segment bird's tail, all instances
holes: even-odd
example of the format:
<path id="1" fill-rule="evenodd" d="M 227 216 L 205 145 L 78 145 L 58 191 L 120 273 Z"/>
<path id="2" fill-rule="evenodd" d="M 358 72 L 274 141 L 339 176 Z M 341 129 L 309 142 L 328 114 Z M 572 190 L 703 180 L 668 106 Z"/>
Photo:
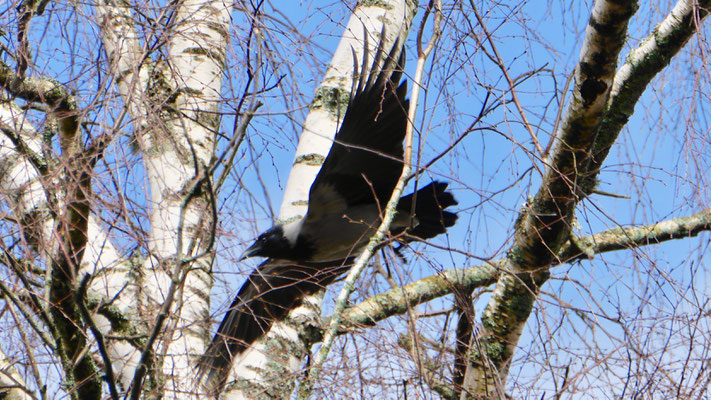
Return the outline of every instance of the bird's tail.
<path id="1" fill-rule="evenodd" d="M 302 265 L 289 261 L 270 259 L 261 264 L 250 276 L 238 293 L 218 329 L 211 343 L 200 361 L 198 369 L 198 380 L 209 393 L 216 393 L 223 387 L 235 358 L 269 330 L 275 321 L 283 320 L 289 311 L 299 306 L 304 297 L 315 293 L 342 275 L 349 267 L 345 262 L 317 263 Z"/>
<path id="2" fill-rule="evenodd" d="M 446 191 L 448 183 L 435 181 L 415 192 L 401 198 L 398 204 L 398 211 L 401 213 L 408 213 L 414 216 L 417 223 L 415 226 L 407 231 L 406 241 L 415 240 L 425 240 L 446 232 L 447 228 L 454 225 L 457 219 L 457 215 L 453 212 L 445 211 L 445 209 L 458 204 L 452 193 Z"/>

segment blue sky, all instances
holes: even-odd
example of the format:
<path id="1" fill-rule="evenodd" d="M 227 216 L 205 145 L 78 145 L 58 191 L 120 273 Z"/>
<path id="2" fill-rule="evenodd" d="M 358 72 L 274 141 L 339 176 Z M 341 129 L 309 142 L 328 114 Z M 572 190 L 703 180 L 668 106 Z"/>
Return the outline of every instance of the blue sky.
<path id="1" fill-rule="evenodd" d="M 257 234 L 270 226 L 278 210 L 308 105 L 339 40 L 350 12 L 343 2 L 291 2 L 265 3 L 264 63 L 258 77 L 265 87 L 280 85 L 256 97 L 265 104 L 253 120 L 228 182 L 220 193 L 220 225 L 214 311 L 224 311 L 234 292 L 258 261 L 235 263 L 237 257 Z M 556 267 L 520 344 L 519 361 L 512 372 L 512 385 L 531 381 L 536 374 L 527 369 L 543 348 L 551 352 L 554 361 L 564 365 L 579 347 L 581 356 L 590 356 L 586 346 L 595 342 L 599 352 L 614 354 L 624 328 L 652 338 L 640 346 L 655 354 L 661 341 L 679 332 L 679 321 L 668 316 L 692 315 L 703 298 L 708 298 L 708 233 L 639 250 L 600 255 L 594 261 Z M 623 200 L 595 195 L 578 206 L 579 233 L 585 235 L 625 224 L 647 224 L 696 212 L 709 206 L 708 175 L 709 166 L 708 75 L 703 59 L 706 46 L 694 37 L 665 73 L 650 86 L 611 153 L 600 176 L 599 189 L 631 197 Z M 426 184 L 431 179 L 448 180 L 459 201 L 459 224 L 434 243 L 458 250 L 452 253 L 418 246 L 424 257 L 409 254 L 408 263 L 395 268 L 396 277 L 406 282 L 446 269 L 480 264 L 482 259 L 502 257 L 509 247 L 514 221 L 525 200 L 537 192 L 541 176 L 534 170 L 533 146 L 514 105 L 509 103 L 490 112 L 464 141 L 421 177 Z M 592 2 L 547 2 L 496 4 L 476 2 L 512 79 L 538 70 L 517 87 L 518 96 L 543 147 L 549 140 L 568 75 L 575 65 Z M 509 89 L 499 69 L 478 47 L 468 25 L 480 34 L 472 14 L 449 9 L 443 39 L 429 63 L 416 126 L 423 133 L 422 162 L 426 162 L 453 142 L 477 116 L 489 88 L 491 103 Z M 38 72 L 51 75 L 75 89 L 81 104 L 89 110 L 92 121 L 111 121 L 120 111 L 120 100 L 113 99 L 89 108 L 97 91 L 102 95 L 112 89 L 100 85 L 105 76 L 104 58 L 97 56 L 99 32 L 95 25 L 83 25 L 82 15 L 54 3 L 32 33 Z M 120 194 L 132 200 L 131 222 L 149 230 L 142 208 L 147 203 L 139 156 L 128 149 L 129 134 L 109 150 L 96 191 L 111 199 L 118 197 L 107 171 L 121 184 Z M 245 87 L 244 51 L 248 25 L 243 13 L 233 12 L 234 33 L 225 85 L 222 130 L 227 135 L 232 129 L 235 99 Z M 632 23 L 623 56 L 651 31 L 671 7 L 668 1 L 661 4 L 642 4 Z M 368 275 L 363 282 L 363 296 L 386 289 L 382 281 L 371 282 Z M 414 74 L 414 34 L 408 39 L 407 75 Z M 450 308 L 451 298 L 417 308 L 423 312 Z M 401 319 L 382 323 L 382 331 L 403 327 Z M 433 334 L 442 323 L 441 318 L 423 322 Z M 617 317 L 623 324 L 606 320 L 602 313 Z M 135 245 L 124 236 L 126 253 Z M 614 379 L 599 371 L 600 382 Z M 551 335 L 536 335 L 541 327 Z M 478 301 L 478 313 L 487 302 Z M 659 324 L 644 323 L 659 317 Z M 592 361 L 580 358 L 578 366 Z"/>

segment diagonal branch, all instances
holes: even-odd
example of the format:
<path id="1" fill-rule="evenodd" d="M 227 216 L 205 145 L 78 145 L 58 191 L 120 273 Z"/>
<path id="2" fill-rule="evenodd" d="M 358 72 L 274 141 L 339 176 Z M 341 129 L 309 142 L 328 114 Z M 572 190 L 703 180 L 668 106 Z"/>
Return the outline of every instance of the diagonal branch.
<path id="1" fill-rule="evenodd" d="M 38 102 L 49 105 L 56 108 L 61 111 L 66 109 L 71 106 L 72 101 L 69 93 L 59 82 L 48 78 L 24 77 L 16 73 L 5 63 L 0 61 L 0 87 L 13 95 L 21 98 L 29 102 Z"/>
<path id="2" fill-rule="evenodd" d="M 496 282 L 504 271 L 507 259 L 498 259 L 464 269 L 451 269 L 416 281 L 402 287 L 374 296 L 346 310 L 339 333 L 343 334 L 353 327 L 372 326 L 389 317 L 406 313 L 408 309 L 452 293 L 455 287 L 471 289 L 487 287 Z M 666 220 L 650 225 L 618 227 L 589 236 L 566 242 L 559 251 L 556 265 L 588 259 L 593 255 L 622 250 L 628 250 L 696 236 L 700 233 L 711 231 L 711 207 L 693 215 Z"/>
<path id="3" fill-rule="evenodd" d="M 79 309 L 81 315 L 84 321 L 88 326 L 95 338 L 99 352 L 104 362 L 105 375 L 105 380 L 107 383 L 112 400 L 118 400 L 119 396 L 116 386 L 116 381 L 113 369 L 113 363 L 106 345 L 103 333 L 98 328 L 87 307 L 85 301 L 87 289 L 90 279 L 90 275 L 86 274 L 80 283 L 74 294 L 76 303 Z"/>
<path id="4" fill-rule="evenodd" d="M 324 335 L 323 341 L 319 351 L 312 364 L 308 378 L 302 385 L 300 389 L 299 398 L 307 398 L 311 387 L 317 377 L 335 339 L 338 327 L 342 319 L 342 313 L 346 306 L 349 297 L 355 289 L 356 282 L 377 250 L 379 245 L 385 237 L 394 218 L 397 206 L 411 170 L 414 126 L 414 121 L 426 60 L 434 48 L 441 33 L 442 16 L 441 11 L 441 1 L 433 2 L 429 4 L 418 34 L 417 40 L 418 50 L 418 59 L 408 113 L 408 121 L 405 136 L 403 170 L 400 177 L 384 210 L 385 214 L 377 231 L 370 239 L 367 246 L 357 259 L 354 266 L 350 270 L 344 282 L 343 288 L 336 299 L 334 310 Z M 422 45 L 422 34 L 430 12 L 434 12 L 435 16 L 432 36 L 423 50 Z"/>
<path id="5" fill-rule="evenodd" d="M 499 53 L 490 33 L 486 26 L 485 22 L 479 13 L 473 0 L 470 0 L 470 4 L 477 21 L 482 29 L 493 52 L 493 57 L 490 57 L 494 63 L 498 66 L 505 78 L 509 86 L 513 102 L 521 116 L 523 125 L 528 132 L 535 147 L 538 152 L 538 157 L 545 159 L 547 156 L 540 144 L 531 124 L 528 120 L 527 115 L 520 102 L 517 95 L 516 84 L 509 74 L 508 69 L 504 63 L 502 58 Z"/>
<path id="6" fill-rule="evenodd" d="M 295 219 L 305 214 L 308 201 L 308 190 L 329 150 L 338 127 L 338 117 L 342 112 L 340 106 L 347 104 L 353 80 L 353 49 L 360 60 L 364 50 L 362 35 L 365 29 L 369 38 L 379 38 L 385 26 L 386 49 L 400 37 L 403 41 L 417 9 L 417 2 L 410 0 L 389 0 L 378 2 L 363 2 L 357 5 L 351 15 L 337 48 L 333 54 L 324 78 L 316 92 L 316 97 L 305 120 L 279 214 L 281 221 Z M 291 396 L 303 360 L 310 353 L 311 345 L 315 338 L 304 328 L 304 321 L 313 321 L 310 326 L 320 326 L 320 304 L 322 297 L 316 296 L 305 297 L 302 307 L 293 310 L 284 321 L 277 323 L 238 360 L 236 360 L 223 396 L 227 398 L 287 398 Z M 275 344 L 282 350 L 275 352 L 270 350 Z"/>
<path id="7" fill-rule="evenodd" d="M 701 22 L 708 16 L 711 5 L 711 0 L 680 0 L 675 6 L 667 17 L 662 21 L 648 37 L 642 40 L 642 44 L 627 55 L 625 63 L 620 67 L 615 76 L 608 104 L 608 111 L 603 120 L 593 149 L 591 163 L 588 169 L 594 173 L 600 169 L 618 135 L 632 114 L 639 99 L 653 78 L 670 63 L 672 59 L 697 31 Z M 594 186 L 594 181 L 583 185 L 588 188 Z"/>
<path id="8" fill-rule="evenodd" d="M 130 10 L 130 6 L 125 2 L 113 0 L 100 0 L 95 7 L 101 29 L 102 43 L 107 55 L 112 72 L 115 77 L 116 84 L 132 119 L 140 126 L 146 123 L 141 114 L 145 114 L 146 88 L 148 84 L 148 72 L 146 66 L 148 51 L 141 48 L 138 36 Z"/>
<path id="9" fill-rule="evenodd" d="M 149 337 L 143 345 L 143 350 L 131 384 L 130 395 L 130 400 L 139 400 L 143 390 L 143 381 L 147 373 L 153 362 L 152 357 L 155 352 L 154 346 L 159 337 L 164 332 L 164 323 L 169 317 L 173 307 L 173 303 L 177 297 L 176 293 L 184 283 L 186 276 L 190 270 L 190 264 L 193 260 L 186 257 L 182 247 L 183 242 L 182 238 L 185 225 L 186 211 L 190 207 L 190 203 L 200 197 L 204 191 L 203 187 L 209 179 L 205 174 L 195 179 L 182 202 L 180 213 L 180 221 L 178 225 L 178 245 L 177 254 L 178 256 L 174 262 L 173 270 L 171 276 L 171 283 L 165 296 L 165 300 L 156 317 L 151 330 Z"/>
<path id="10" fill-rule="evenodd" d="M 609 96 L 619 54 L 625 42 L 628 21 L 637 9 L 636 1 L 617 2 L 597 0 L 591 14 L 575 75 L 575 86 L 564 118 L 556 136 L 559 140 L 539 190 L 532 202 L 521 214 L 517 223 L 513 244 L 504 268 L 513 274 L 502 275 L 483 314 L 480 344 L 474 354 L 464 382 L 464 390 L 474 395 L 504 397 L 503 385 L 507 377 L 509 364 L 540 287 L 548 278 L 548 266 L 557 261 L 557 255 L 570 234 L 575 208 L 587 191 L 580 188 L 589 166 L 591 153 Z"/>
<path id="11" fill-rule="evenodd" d="M 0 352 L 0 398 L 7 400 L 32 400 L 33 396 L 21 374 L 18 373 L 18 372 L 11 362 L 1 350 Z"/>
<path id="12" fill-rule="evenodd" d="M 4 283 L 0 282 L 0 291 L 9 299 L 13 302 L 27 320 L 34 330 L 48 347 L 55 348 L 56 345 L 54 341 L 46 332 L 47 328 L 52 329 L 52 321 L 43 302 L 32 289 L 24 270 L 20 265 L 18 260 L 5 250 L 3 249 L 0 258 L 0 262 L 10 267 L 21 282 L 26 290 L 26 295 L 29 299 L 30 305 L 32 308 L 32 312 L 25 309 L 20 300 L 16 298 L 14 291 L 10 290 Z M 38 314 L 41 322 L 45 324 L 46 329 L 36 323 L 33 314 Z M 52 331 L 53 335 L 56 332 Z"/>
<path id="13" fill-rule="evenodd" d="M 707 13 L 696 8 L 691 1 L 681 0 L 647 43 L 633 53 L 628 63 L 611 80 L 617 58 L 625 37 L 626 25 L 636 6 L 634 2 L 616 3 L 599 0 L 595 5 L 586 33 L 586 38 L 575 76 L 575 86 L 572 99 L 558 134 L 559 143 L 538 194 L 520 217 L 505 269 L 518 275 L 503 274 L 482 317 L 484 351 L 476 355 L 466 384 L 472 393 L 488 396 L 494 388 L 498 391 L 507 374 L 508 365 L 540 286 L 548 277 L 547 269 L 550 264 L 562 261 L 556 257 L 570 234 L 570 225 L 577 203 L 593 190 L 597 175 L 612 142 L 634 108 L 634 104 L 648 82 L 668 61 L 698 27 L 696 17 L 705 17 Z M 641 73 L 641 78 L 631 78 L 635 69 Z M 676 44 L 668 44 L 663 40 L 678 40 Z M 709 7 L 706 0 L 701 6 Z M 493 368 L 485 367 L 490 361 Z M 510 305 L 516 305 L 516 310 L 512 310 Z"/>
<path id="14" fill-rule="evenodd" d="M 41 102 L 50 106 L 49 115 L 57 120 L 60 134 L 59 139 L 63 158 L 61 175 L 63 183 L 61 188 L 44 186 L 49 198 L 64 200 L 50 205 L 57 216 L 53 238 L 56 242 L 52 254 L 48 254 L 51 267 L 49 287 L 50 313 L 54 322 L 52 331 L 64 369 L 69 381 L 81 383 L 71 395 L 89 399 L 101 397 L 101 383 L 90 355 L 81 352 L 86 344 L 81 325 L 81 317 L 72 296 L 74 289 L 76 271 L 80 266 L 87 242 L 87 231 L 90 208 L 89 195 L 91 188 L 92 165 L 88 165 L 82 153 L 81 137 L 79 133 L 79 118 L 74 96 L 60 84 L 50 79 L 25 78 L 12 72 L 6 65 L 0 63 L 0 85 L 10 93 L 32 102 Z M 13 140 L 19 152 L 27 154 L 38 170 L 42 171 L 42 162 L 16 134 L 10 129 L 3 127 L 4 133 Z"/>
<path id="15" fill-rule="evenodd" d="M 17 39 L 18 47 L 17 56 L 18 74 L 23 78 L 32 57 L 28 36 L 29 38 L 30 25 L 31 19 L 36 15 L 41 15 L 49 1 L 47 0 L 23 0 L 17 8 L 20 15 L 18 19 Z"/>

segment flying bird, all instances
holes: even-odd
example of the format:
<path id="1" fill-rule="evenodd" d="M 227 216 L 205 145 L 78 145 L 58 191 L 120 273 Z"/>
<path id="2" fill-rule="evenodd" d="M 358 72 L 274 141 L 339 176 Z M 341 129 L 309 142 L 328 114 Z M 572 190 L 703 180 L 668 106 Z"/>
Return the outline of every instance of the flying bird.
<path id="1" fill-rule="evenodd" d="M 310 189 L 307 214 L 297 221 L 276 225 L 259 236 L 239 259 L 258 256 L 269 258 L 254 270 L 238 293 L 199 365 L 199 376 L 206 388 L 215 392 L 223 386 L 234 358 L 269 330 L 274 321 L 282 319 L 308 295 L 313 294 L 335 280 L 348 270 L 350 262 L 359 255 L 380 224 L 383 210 L 390 198 L 403 169 L 403 148 L 409 104 L 405 79 L 401 81 L 404 56 L 394 57 L 402 46 L 397 42 L 385 57 L 380 47 L 376 53 L 372 67 L 368 68 L 367 52 L 340 127 L 329 152 Z M 458 203 L 447 190 L 447 183 L 435 181 L 413 193 L 402 197 L 397 206 L 397 214 L 390 227 L 390 235 L 403 242 L 428 239 L 445 232 L 457 219 L 456 214 L 443 210 Z M 380 58 L 385 58 L 382 68 L 376 68 Z"/>

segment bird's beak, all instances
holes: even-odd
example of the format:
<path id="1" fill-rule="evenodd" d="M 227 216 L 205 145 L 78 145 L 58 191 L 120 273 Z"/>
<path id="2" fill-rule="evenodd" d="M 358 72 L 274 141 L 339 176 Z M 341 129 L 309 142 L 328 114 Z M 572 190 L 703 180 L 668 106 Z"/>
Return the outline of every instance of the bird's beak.
<path id="1" fill-rule="evenodd" d="M 252 257 L 257 256 L 260 251 L 262 250 L 262 246 L 259 242 L 255 242 L 255 243 L 244 251 L 240 256 L 238 260 L 238 261 L 242 261 L 248 258 Z"/>

